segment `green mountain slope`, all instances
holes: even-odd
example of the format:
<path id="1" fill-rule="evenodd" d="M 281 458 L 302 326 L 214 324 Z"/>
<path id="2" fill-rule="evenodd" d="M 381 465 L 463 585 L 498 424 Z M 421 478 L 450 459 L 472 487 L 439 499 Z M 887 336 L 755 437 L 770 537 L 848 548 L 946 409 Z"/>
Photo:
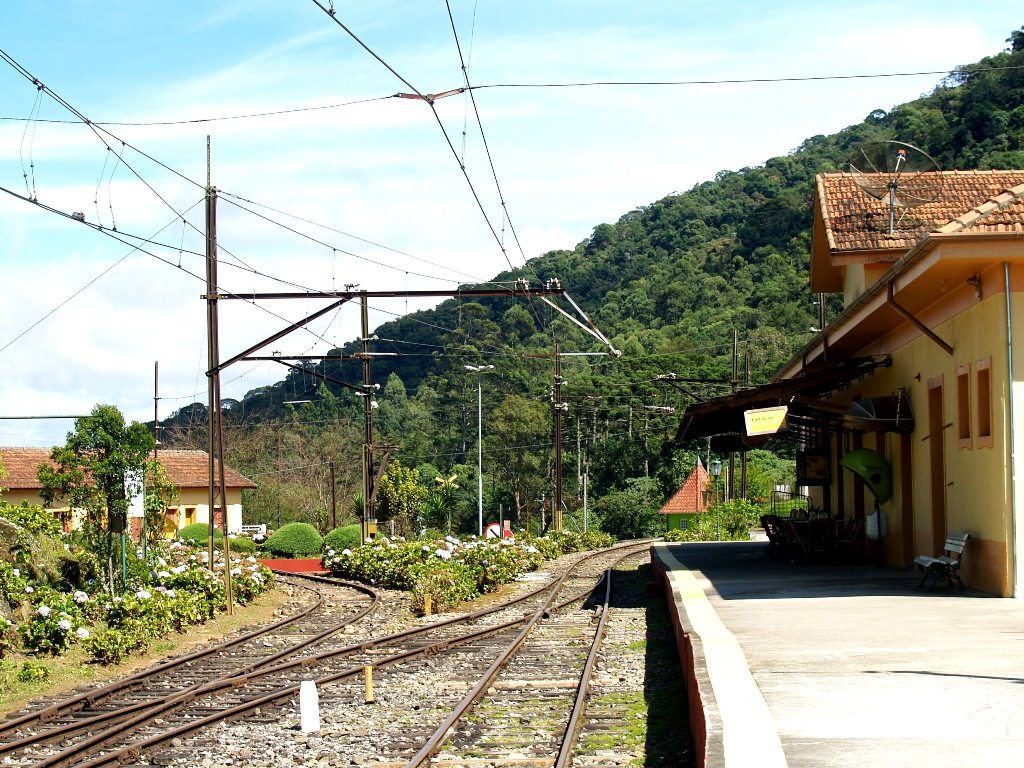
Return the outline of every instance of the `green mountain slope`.
<path id="1" fill-rule="evenodd" d="M 665 407 L 683 407 L 688 395 L 653 379 L 669 372 L 694 378 L 728 379 L 732 375 L 733 333 L 740 339 L 741 368 L 753 383 L 765 380 L 807 340 L 819 311 L 807 286 L 814 174 L 843 169 L 854 147 L 867 140 L 896 139 L 922 147 L 945 169 L 1024 168 L 1024 28 L 1011 34 L 1007 50 L 957 70 L 928 95 L 885 112 L 880 110 L 835 135 L 809 137 L 789 155 L 769 159 L 762 166 L 718 173 L 715 179 L 626 213 L 617 222 L 601 224 L 572 250 L 553 251 L 531 260 L 525 268 L 495 276 L 495 282 L 559 280 L 624 355 L 618 357 L 565 360 L 568 462 L 576 462 L 575 442 L 593 463 L 596 495 L 624 486 L 629 477 L 658 474 L 666 491 L 679 481 L 680 464 L 665 447 L 665 436 L 675 423 Z M 501 411 L 516 396 L 550 414 L 553 341 L 558 340 L 566 351 L 601 351 L 601 344 L 540 303 L 504 299 L 475 302 L 451 300 L 378 327 L 374 350 L 399 355 L 373 360 L 373 380 L 386 385 L 378 396 L 377 440 L 391 442 L 405 464 L 444 471 L 474 459 L 477 379 L 462 369 L 465 364 L 496 364 L 482 388 L 492 428 L 506 427 L 513 435 L 517 413 Z M 332 450 L 348 451 L 360 442 L 361 402 L 339 385 L 325 385 L 307 372 L 291 371 L 280 383 L 252 392 L 227 410 L 240 468 L 268 472 L 267 447 L 258 445 L 260 425 L 302 421 L 308 449 L 333 422 Z M 522 452 L 537 452 L 538 496 L 549 483 L 551 435 L 549 419 Z M 195 404 L 175 415 L 167 425 L 170 440 L 196 441 L 189 427 L 205 418 L 205 407 Z M 348 382 L 362 381 L 359 364 L 330 361 L 309 369 Z M 318 402 L 295 409 L 284 401 L 308 398 Z M 276 427 L 277 461 L 280 465 L 282 431 Z M 495 499 L 500 497 L 503 477 L 497 472 Z M 839 310 L 838 297 L 831 297 L 830 312 Z M 355 432 L 337 433 L 339 422 Z M 355 341 L 340 351 L 357 352 Z"/>

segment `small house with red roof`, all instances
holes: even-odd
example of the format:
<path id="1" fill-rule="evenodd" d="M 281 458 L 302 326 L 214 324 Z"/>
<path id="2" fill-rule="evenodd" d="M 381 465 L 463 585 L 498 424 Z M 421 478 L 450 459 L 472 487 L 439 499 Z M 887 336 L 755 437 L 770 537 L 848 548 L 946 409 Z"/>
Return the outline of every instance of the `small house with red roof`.
<path id="1" fill-rule="evenodd" d="M 165 534 L 169 537 L 185 526 L 194 523 L 208 523 L 210 519 L 209 490 L 209 458 L 206 452 L 199 450 L 165 450 L 158 451 L 158 458 L 172 484 L 176 487 L 178 496 L 175 505 L 166 510 Z M 19 505 L 23 501 L 35 505 L 46 506 L 40 495 L 43 486 L 38 477 L 38 465 L 50 462 L 51 448 L 1 447 L 0 452 L 0 463 L 6 470 L 6 477 L 0 479 L 0 500 Z M 239 533 L 242 527 L 242 490 L 256 487 L 254 483 L 236 470 L 225 465 L 224 469 L 228 532 Z M 214 517 L 218 527 L 223 526 L 223 514 L 221 506 L 215 506 Z M 68 513 L 68 508 L 52 507 L 54 512 Z M 219 465 L 215 463 L 215 471 L 219 471 Z"/>
<path id="2" fill-rule="evenodd" d="M 673 529 L 686 530 L 693 518 L 708 509 L 708 496 L 709 474 L 698 457 L 695 468 L 686 479 L 678 491 L 659 509 L 658 513 L 666 517 L 666 529 Z"/>

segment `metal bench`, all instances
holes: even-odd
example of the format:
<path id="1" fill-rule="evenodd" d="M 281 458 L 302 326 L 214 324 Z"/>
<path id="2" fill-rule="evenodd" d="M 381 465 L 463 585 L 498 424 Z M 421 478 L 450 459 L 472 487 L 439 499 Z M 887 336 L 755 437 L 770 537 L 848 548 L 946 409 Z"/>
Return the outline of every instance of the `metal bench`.
<path id="1" fill-rule="evenodd" d="M 945 542 L 943 555 L 936 557 L 921 555 L 915 558 L 914 563 L 924 571 L 922 579 L 917 587 L 922 588 L 931 576 L 932 580 L 932 589 L 938 581 L 944 578 L 950 587 L 955 581 L 962 591 L 965 587 L 959 575 L 962 555 L 969 538 L 968 534 L 958 533 L 949 535 Z"/>

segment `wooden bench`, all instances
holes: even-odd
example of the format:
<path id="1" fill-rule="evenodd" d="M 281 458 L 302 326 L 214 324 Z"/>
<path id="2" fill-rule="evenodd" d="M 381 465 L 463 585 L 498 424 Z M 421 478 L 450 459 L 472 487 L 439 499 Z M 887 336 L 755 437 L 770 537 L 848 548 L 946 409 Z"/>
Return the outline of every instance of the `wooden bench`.
<path id="1" fill-rule="evenodd" d="M 965 588 L 959 574 L 962 555 L 969 538 L 968 534 L 959 533 L 949 535 L 945 542 L 943 555 L 936 557 L 921 555 L 915 558 L 914 563 L 925 571 L 922 579 L 918 586 L 920 588 L 924 586 L 929 577 L 932 577 L 932 589 L 939 580 L 944 578 L 949 586 L 953 585 L 954 580 L 958 583 L 961 590 Z"/>

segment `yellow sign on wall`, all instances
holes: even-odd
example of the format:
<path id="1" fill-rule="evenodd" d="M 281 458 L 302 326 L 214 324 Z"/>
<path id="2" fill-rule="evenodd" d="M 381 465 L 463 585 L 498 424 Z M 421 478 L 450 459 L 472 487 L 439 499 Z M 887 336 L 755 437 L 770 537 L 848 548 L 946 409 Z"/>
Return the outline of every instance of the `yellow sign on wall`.
<path id="1" fill-rule="evenodd" d="M 748 410 L 744 412 L 745 431 L 747 436 L 753 436 L 773 434 L 786 429 L 788 425 L 787 422 L 788 406 L 778 406 L 774 407 Z"/>

